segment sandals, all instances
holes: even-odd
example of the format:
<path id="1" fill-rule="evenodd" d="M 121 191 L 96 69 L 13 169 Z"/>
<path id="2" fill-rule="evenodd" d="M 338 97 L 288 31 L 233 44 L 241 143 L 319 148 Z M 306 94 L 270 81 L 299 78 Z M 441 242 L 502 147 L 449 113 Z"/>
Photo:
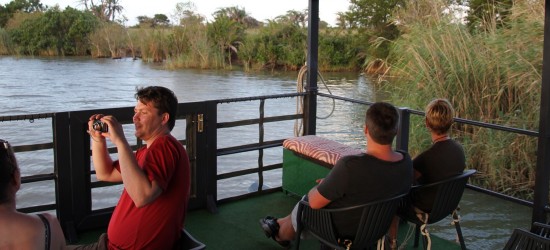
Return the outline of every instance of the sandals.
<path id="1" fill-rule="evenodd" d="M 278 236 L 279 228 L 280 228 L 276 218 L 271 216 L 267 216 L 264 218 L 259 220 L 260 225 L 262 228 L 266 237 L 271 238 L 275 241 L 281 246 L 288 249 L 290 246 L 290 241 L 278 241 L 276 238 L 277 234 Z"/>

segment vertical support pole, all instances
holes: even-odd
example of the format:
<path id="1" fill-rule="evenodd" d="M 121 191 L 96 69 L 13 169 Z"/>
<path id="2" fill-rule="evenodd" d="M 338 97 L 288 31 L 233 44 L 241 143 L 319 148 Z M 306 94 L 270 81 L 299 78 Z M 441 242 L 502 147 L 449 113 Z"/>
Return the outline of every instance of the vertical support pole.
<path id="1" fill-rule="evenodd" d="M 532 222 L 539 222 L 546 223 L 547 217 L 546 219 L 545 208 L 548 203 L 550 164 L 550 132 L 548 128 L 550 125 L 550 69 L 550 27 L 550 0 L 546 0 L 545 3 L 544 40 L 543 55 L 543 62 L 541 96 L 540 110 L 539 133 L 538 143 L 535 188 L 532 218 Z"/>
<path id="2" fill-rule="evenodd" d="M 410 122 L 410 113 L 408 108 L 399 108 L 400 118 L 397 136 L 396 141 L 396 149 L 402 150 L 406 152 L 408 151 L 409 134 Z"/>
<path id="3" fill-rule="evenodd" d="M 54 170 L 56 178 L 55 184 L 57 211 L 57 215 L 65 235 L 69 242 L 74 244 L 77 240 L 77 234 L 74 215 L 72 179 L 71 175 L 72 171 L 69 159 L 71 158 L 71 151 L 69 129 L 69 113 L 65 112 L 61 112 L 55 114 L 52 118 L 54 153 Z"/>
<path id="4" fill-rule="evenodd" d="M 318 63 L 318 46 L 319 24 L 319 0 L 309 0 L 308 37 L 308 46 L 307 65 L 308 69 L 307 74 L 307 83 L 306 90 L 307 94 L 304 98 L 304 135 L 312 135 L 316 134 L 317 97 L 318 89 L 317 83 Z"/>
<path id="5" fill-rule="evenodd" d="M 201 134 L 207 135 L 206 144 L 197 149 L 204 152 L 198 152 L 197 157 L 203 157 L 206 161 L 206 178 L 207 182 L 206 187 L 206 203 L 208 211 L 214 214 L 218 213 L 217 202 L 217 131 L 217 103 L 214 101 L 207 101 L 205 104 L 205 110 L 206 118 L 204 124 L 206 132 Z M 201 150 L 204 146 L 205 150 Z M 203 180 L 201 177 L 199 180 Z"/>
<path id="6" fill-rule="evenodd" d="M 258 179 L 259 177 L 257 190 L 258 192 L 263 190 L 264 179 L 263 172 L 263 165 L 264 167 L 263 161 L 264 151 L 262 146 L 264 145 L 264 137 L 265 129 L 264 131 L 265 113 L 265 99 L 261 99 L 260 104 L 259 110 L 260 114 L 259 121 L 259 144 L 260 148 L 258 153 Z"/>

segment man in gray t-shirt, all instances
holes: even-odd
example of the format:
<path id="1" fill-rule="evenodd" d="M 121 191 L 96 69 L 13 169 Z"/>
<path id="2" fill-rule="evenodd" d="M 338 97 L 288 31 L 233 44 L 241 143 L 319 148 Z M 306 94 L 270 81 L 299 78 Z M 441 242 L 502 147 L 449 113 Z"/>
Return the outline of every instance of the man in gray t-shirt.
<path id="1" fill-rule="evenodd" d="M 340 159 L 324 180 L 319 180 L 319 185 L 311 189 L 308 194 L 308 202 L 313 209 L 328 207 L 335 208 L 361 204 L 380 199 L 389 197 L 408 192 L 412 183 L 412 161 L 407 153 L 393 150 L 392 143 L 397 133 L 399 120 L 399 116 L 396 108 L 389 103 L 379 102 L 374 104 L 367 110 L 364 131 L 367 141 L 365 153 L 357 155 L 347 156 Z M 290 242 L 295 236 L 296 229 L 295 208 L 292 214 L 280 219 L 268 216 L 260 220 L 260 224 L 267 237 L 271 237 L 281 245 L 288 246 Z M 361 215 L 346 215 L 346 218 L 338 218 L 333 219 L 340 236 L 345 237 L 353 237 Z"/>

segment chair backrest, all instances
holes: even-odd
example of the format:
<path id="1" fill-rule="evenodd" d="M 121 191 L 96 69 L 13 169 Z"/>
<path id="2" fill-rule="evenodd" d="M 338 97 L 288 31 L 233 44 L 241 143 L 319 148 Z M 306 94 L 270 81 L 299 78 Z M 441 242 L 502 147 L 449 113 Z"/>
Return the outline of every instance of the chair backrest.
<path id="1" fill-rule="evenodd" d="M 345 208 L 325 209 L 312 209 L 306 201 L 300 201 L 300 206 L 298 210 L 299 215 L 301 211 L 301 220 L 299 220 L 300 227 L 302 227 L 323 243 L 333 248 L 342 249 L 338 247 L 338 236 L 332 222 L 332 215 L 335 213 L 349 213 L 349 211 L 357 209 L 362 210 L 362 214 L 359 222 L 358 230 L 351 246 L 352 249 L 362 249 L 370 247 L 374 244 L 387 233 L 396 210 L 401 200 L 406 194 L 401 194 L 393 197 L 360 205 Z"/>
<path id="2" fill-rule="evenodd" d="M 416 192 L 422 192 L 423 189 L 433 188 L 437 189 L 431 212 L 429 213 L 428 224 L 431 224 L 439 221 L 445 218 L 453 212 L 457 208 L 462 196 L 467 183 L 470 176 L 474 174 L 477 170 L 472 169 L 466 170 L 460 175 L 449 178 L 441 181 L 428 184 L 415 186 L 411 188 L 410 194 L 414 196 Z"/>
<path id="3" fill-rule="evenodd" d="M 550 239 L 540 235 L 530 232 L 526 230 L 516 228 L 513 232 L 507 243 L 504 248 L 504 250 L 516 250 L 533 249 L 550 250 Z"/>

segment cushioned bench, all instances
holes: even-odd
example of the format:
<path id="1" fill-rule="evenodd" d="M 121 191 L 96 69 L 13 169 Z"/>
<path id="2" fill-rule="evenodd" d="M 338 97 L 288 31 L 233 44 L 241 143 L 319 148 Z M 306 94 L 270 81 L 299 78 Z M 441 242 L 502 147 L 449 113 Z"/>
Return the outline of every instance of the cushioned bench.
<path id="1" fill-rule="evenodd" d="M 362 151 L 331 140 L 313 135 L 298 137 L 288 139 L 283 142 L 283 183 L 282 187 L 285 192 L 301 196 L 305 194 L 315 185 L 317 179 L 324 178 L 337 161 L 337 160 L 346 155 L 360 154 Z"/>

